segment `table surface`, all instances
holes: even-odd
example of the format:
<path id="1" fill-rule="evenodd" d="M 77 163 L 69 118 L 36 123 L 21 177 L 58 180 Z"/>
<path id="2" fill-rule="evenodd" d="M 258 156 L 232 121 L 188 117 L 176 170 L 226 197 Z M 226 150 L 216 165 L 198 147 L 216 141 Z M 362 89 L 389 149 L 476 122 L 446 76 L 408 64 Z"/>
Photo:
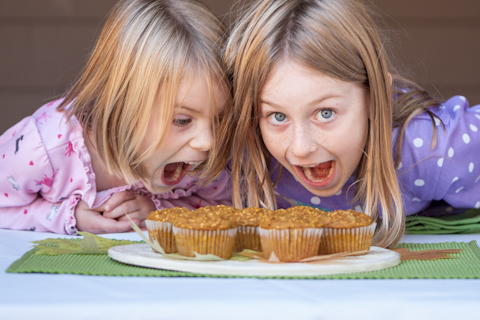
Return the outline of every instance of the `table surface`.
<path id="1" fill-rule="evenodd" d="M 58 319 L 207 319 L 356 319 L 480 319 L 480 279 L 448 279 L 304 280 L 258 279 L 252 278 L 184 278 L 96 276 L 61 274 L 25 274 L 5 273 L 6 269 L 32 247 L 30 241 L 69 236 L 27 231 L 0 230 L 0 319 L 47 319 L 51 320 Z M 403 243 L 469 242 L 475 239 L 480 245 L 480 234 L 463 235 L 405 235 Z M 136 233 L 101 235 L 112 239 L 142 240 Z"/>

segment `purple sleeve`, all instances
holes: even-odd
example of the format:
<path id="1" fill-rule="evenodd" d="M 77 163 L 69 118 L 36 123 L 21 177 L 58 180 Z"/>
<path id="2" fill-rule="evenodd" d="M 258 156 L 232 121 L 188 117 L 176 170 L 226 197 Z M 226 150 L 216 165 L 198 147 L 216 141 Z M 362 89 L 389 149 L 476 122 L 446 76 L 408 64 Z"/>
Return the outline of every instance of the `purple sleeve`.
<path id="1" fill-rule="evenodd" d="M 437 118 L 433 124 L 437 130 L 437 139 L 435 147 L 431 147 L 433 128 L 431 118 L 425 114 L 415 117 L 408 125 L 403 142 L 401 164 L 397 170 L 399 183 L 404 198 L 406 214 L 413 214 L 426 208 L 432 200 L 443 200 L 453 207 L 462 208 L 480 208 L 480 105 L 469 108 L 466 99 L 460 96 L 455 96 L 439 107 L 430 109 L 442 120 L 445 130 Z"/>
<path id="2" fill-rule="evenodd" d="M 464 97 L 457 96 L 447 101 L 444 105 L 446 111 L 450 116 L 447 126 L 448 141 L 444 151 L 444 158 L 439 158 L 436 165 L 442 168 L 439 176 L 436 190 L 434 195 L 435 199 L 442 199 L 454 207 L 467 208 L 480 208 L 480 132 L 478 131 L 480 127 L 480 105 L 469 108 L 468 103 Z"/>

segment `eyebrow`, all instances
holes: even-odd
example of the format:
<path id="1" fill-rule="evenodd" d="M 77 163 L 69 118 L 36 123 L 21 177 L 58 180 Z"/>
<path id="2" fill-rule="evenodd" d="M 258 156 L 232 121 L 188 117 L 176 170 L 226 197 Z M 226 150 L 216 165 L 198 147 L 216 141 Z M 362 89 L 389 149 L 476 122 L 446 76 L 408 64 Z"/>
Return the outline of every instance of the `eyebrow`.
<path id="1" fill-rule="evenodd" d="M 310 105 L 321 103 L 323 101 L 332 98 L 341 98 L 342 96 L 338 94 L 329 94 L 327 95 L 319 98 L 309 102 Z M 268 100 L 261 99 L 260 102 L 262 104 L 267 104 L 273 107 L 275 107 L 282 108 L 283 106 L 276 103 L 272 102 Z"/>
<path id="2" fill-rule="evenodd" d="M 201 112 L 195 109 L 188 106 L 181 105 L 181 106 L 176 107 L 176 109 L 185 109 L 197 114 L 201 113 Z"/>

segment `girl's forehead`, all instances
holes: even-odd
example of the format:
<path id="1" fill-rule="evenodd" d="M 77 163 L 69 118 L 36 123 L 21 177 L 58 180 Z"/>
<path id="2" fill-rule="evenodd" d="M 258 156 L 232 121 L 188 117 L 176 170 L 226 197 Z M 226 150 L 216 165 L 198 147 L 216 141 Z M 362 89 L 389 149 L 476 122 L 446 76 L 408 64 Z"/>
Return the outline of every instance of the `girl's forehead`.
<path id="1" fill-rule="evenodd" d="M 196 74 L 192 75 L 186 75 L 182 77 L 178 85 L 175 106 L 180 107 L 184 104 L 188 105 L 192 104 L 205 107 L 209 106 L 215 108 L 213 109 L 223 108 L 228 99 L 228 92 L 229 92 L 225 83 L 220 81 L 217 77 L 206 75 L 199 75 Z"/>

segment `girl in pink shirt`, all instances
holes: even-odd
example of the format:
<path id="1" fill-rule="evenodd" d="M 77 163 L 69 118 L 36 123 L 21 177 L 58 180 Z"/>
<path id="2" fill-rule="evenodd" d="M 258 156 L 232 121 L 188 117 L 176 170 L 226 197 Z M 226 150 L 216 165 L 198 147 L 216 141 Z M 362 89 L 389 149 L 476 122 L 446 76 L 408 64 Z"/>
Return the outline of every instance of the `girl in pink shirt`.
<path id="1" fill-rule="evenodd" d="M 78 230 L 99 233 L 128 231 L 130 227 L 126 213 L 140 226 L 152 210 L 168 207 L 181 206 L 193 209 L 205 205 L 230 204 L 229 192 L 225 190 L 229 181 L 227 174 L 223 171 L 229 150 L 218 145 L 216 137 L 224 135 L 226 128 L 219 120 L 219 114 L 231 106 L 228 87 L 221 58 L 220 46 L 225 30 L 220 21 L 204 6 L 197 2 L 184 0 L 127 0 L 119 2 L 112 12 L 89 60 L 77 81 L 63 98 L 43 106 L 31 116 L 24 119 L 5 132 L 0 138 L 0 228 L 5 228 L 73 234 Z"/>

